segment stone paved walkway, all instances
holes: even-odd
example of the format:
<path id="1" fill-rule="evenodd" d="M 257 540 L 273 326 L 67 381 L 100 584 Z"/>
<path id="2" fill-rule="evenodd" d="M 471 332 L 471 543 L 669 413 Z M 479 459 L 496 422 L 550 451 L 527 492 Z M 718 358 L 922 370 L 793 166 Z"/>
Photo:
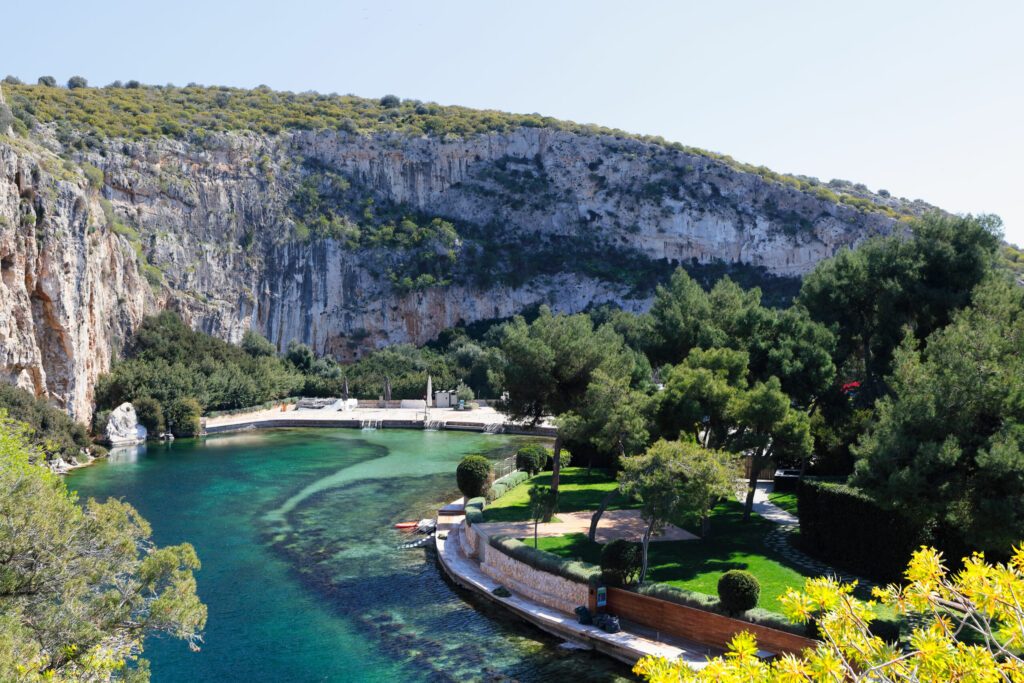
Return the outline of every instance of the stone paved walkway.
<path id="1" fill-rule="evenodd" d="M 640 541 L 646 529 L 646 524 L 642 519 L 638 510 L 614 510 L 603 513 L 597 531 L 596 540 L 602 544 L 618 538 Z M 567 534 L 589 532 L 592 510 L 557 514 L 558 521 L 538 524 L 537 535 L 541 537 L 561 536 Z M 488 522 L 477 524 L 489 535 L 507 535 L 519 538 L 532 537 L 534 533 L 534 522 Z M 676 541 L 697 540 L 697 536 L 674 525 L 668 525 L 660 534 L 652 536 L 651 541 Z"/>

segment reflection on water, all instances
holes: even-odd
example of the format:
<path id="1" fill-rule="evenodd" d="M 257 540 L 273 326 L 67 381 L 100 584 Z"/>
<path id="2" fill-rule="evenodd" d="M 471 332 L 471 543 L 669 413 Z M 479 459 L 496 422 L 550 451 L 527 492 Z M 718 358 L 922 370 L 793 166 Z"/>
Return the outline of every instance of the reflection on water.
<path id="1" fill-rule="evenodd" d="M 482 434 L 385 430 L 370 432 L 306 429 L 236 435 L 140 448 L 69 476 L 69 483 L 84 496 L 119 496 L 136 505 L 152 524 L 157 543 L 194 542 L 204 565 L 198 575 L 200 595 L 210 608 L 204 651 L 194 655 L 178 642 L 157 640 L 146 645 L 156 681 L 447 681 L 502 680 L 539 681 L 567 679 L 609 681 L 630 675 L 625 669 L 597 655 L 569 650 L 489 603 L 481 604 L 444 581 L 429 550 L 399 550 L 395 547 L 408 539 L 392 529 L 395 522 L 429 516 L 438 505 L 454 496 L 453 471 L 466 453 L 482 452 L 499 458 L 522 444 L 522 438 Z"/>
<path id="2" fill-rule="evenodd" d="M 110 449 L 107 459 L 110 463 L 115 464 L 135 463 L 147 450 L 147 444 L 139 444 L 137 445 L 116 447 Z"/>

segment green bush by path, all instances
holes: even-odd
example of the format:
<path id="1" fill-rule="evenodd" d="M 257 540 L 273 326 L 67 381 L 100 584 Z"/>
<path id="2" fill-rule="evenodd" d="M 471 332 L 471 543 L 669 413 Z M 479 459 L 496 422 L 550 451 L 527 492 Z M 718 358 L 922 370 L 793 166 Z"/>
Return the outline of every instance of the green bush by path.
<path id="1" fill-rule="evenodd" d="M 558 512 L 572 512 L 586 510 L 596 510 L 602 499 L 607 492 L 618 488 L 615 480 L 602 471 L 594 469 L 588 476 L 586 468 L 565 468 L 560 475 L 559 497 Z M 504 495 L 490 503 L 485 512 L 486 522 L 531 521 L 529 490 L 531 485 L 550 486 L 551 472 L 537 474 L 528 482 L 520 484 Z M 608 509 L 621 509 L 630 505 L 621 497 L 615 497 Z M 596 557 L 590 561 L 597 563 L 600 559 Z"/>

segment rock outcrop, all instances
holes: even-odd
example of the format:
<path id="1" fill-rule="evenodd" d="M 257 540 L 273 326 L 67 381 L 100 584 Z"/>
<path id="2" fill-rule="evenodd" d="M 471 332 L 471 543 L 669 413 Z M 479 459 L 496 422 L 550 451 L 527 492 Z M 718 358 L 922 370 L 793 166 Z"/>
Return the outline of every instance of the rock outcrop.
<path id="1" fill-rule="evenodd" d="M 134 445 L 145 441 L 148 434 L 146 428 L 138 423 L 137 415 L 133 405 L 126 401 L 110 412 L 106 428 L 106 438 L 112 447 Z"/>
<path id="2" fill-rule="evenodd" d="M 608 301 L 638 311 L 650 304 L 651 289 L 636 286 L 637 274 L 669 264 L 746 264 L 771 276 L 798 277 L 840 248 L 893 229 L 895 220 L 883 213 L 862 210 L 738 169 L 716 158 L 632 139 L 534 128 L 462 138 L 406 137 L 394 132 L 363 136 L 344 132 L 218 133 L 193 142 L 164 138 L 95 141 L 84 151 L 62 147 L 52 127 L 39 126 L 28 135 L 0 137 L 0 378 L 50 398 L 80 419 L 89 419 L 95 382 L 144 315 L 170 306 L 195 327 L 234 342 L 253 327 L 282 348 L 294 338 L 344 360 L 390 343 L 428 341 L 449 325 L 509 316 L 539 303 L 570 312 Z M 344 179 L 353 226 L 373 207 L 451 221 L 459 233 L 448 283 L 410 287 L 400 284 L 403 247 L 303 236 L 293 211 L 296 188 L 312 174 L 323 172 Z M 555 265 L 524 280 L 514 278 L 520 263 L 533 264 L 555 258 Z"/>

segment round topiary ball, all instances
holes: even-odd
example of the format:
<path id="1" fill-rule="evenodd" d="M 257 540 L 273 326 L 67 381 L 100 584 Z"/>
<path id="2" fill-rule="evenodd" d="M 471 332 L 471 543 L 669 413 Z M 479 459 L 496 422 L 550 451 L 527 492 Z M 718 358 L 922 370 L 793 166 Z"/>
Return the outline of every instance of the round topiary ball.
<path id="1" fill-rule="evenodd" d="M 640 544 L 622 539 L 616 539 L 603 546 L 600 561 L 602 573 L 602 579 L 608 584 L 618 586 L 627 586 L 635 583 L 639 576 L 642 564 L 642 552 Z"/>
<path id="2" fill-rule="evenodd" d="M 527 472 L 532 476 L 541 470 L 544 466 L 550 454 L 550 452 L 540 444 L 529 444 L 519 449 L 516 454 L 516 465 L 517 469 Z"/>
<path id="3" fill-rule="evenodd" d="M 760 586 L 758 580 L 751 573 L 741 570 L 731 570 L 723 574 L 718 583 L 718 594 L 721 605 L 725 611 L 731 615 L 740 614 L 757 606 L 760 593 Z"/>
<path id="4" fill-rule="evenodd" d="M 492 478 L 490 461 L 482 455 L 468 455 L 459 464 L 456 471 L 457 486 L 467 499 L 484 496 L 490 486 Z"/>

